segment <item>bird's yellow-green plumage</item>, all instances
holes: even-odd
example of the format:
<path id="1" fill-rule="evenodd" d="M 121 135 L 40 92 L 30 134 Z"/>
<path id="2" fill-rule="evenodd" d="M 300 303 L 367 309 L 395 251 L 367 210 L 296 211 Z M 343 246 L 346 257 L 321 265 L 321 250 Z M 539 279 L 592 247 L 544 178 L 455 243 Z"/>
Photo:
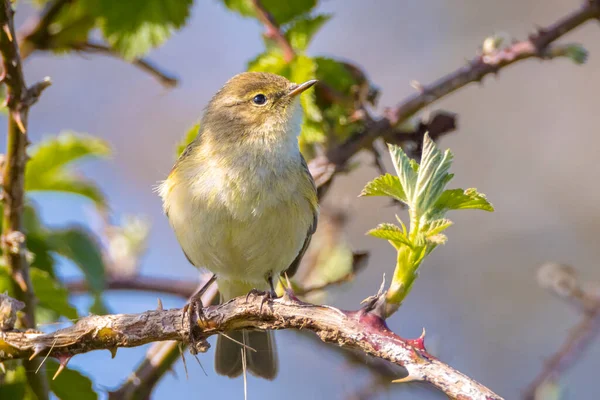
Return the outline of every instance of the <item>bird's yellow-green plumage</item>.
<path id="1" fill-rule="evenodd" d="M 217 275 L 219 290 L 225 300 L 248 293 L 252 289 L 268 289 L 266 276 L 277 277 L 282 271 L 296 267 L 316 227 L 318 209 L 315 185 L 297 145 L 302 116 L 297 95 L 312 85 L 314 80 L 298 86 L 277 75 L 261 73 L 244 73 L 234 77 L 212 98 L 203 115 L 200 134 L 185 150 L 159 189 L 165 211 L 186 256 L 197 267 L 205 267 Z M 254 339 L 263 352 L 271 351 L 271 360 L 256 359 L 269 355 L 249 353 L 249 370 L 260 376 L 272 379 L 277 371 L 274 347 L 270 340 L 259 337 L 254 333 L 247 333 L 241 339 Z M 222 342 L 217 347 L 217 353 L 223 346 L 222 357 L 217 354 L 217 372 L 232 376 L 239 374 L 239 360 L 228 360 L 241 352 L 238 347 L 227 349 L 233 345 Z M 252 356 L 256 360 L 253 372 Z M 229 361 L 237 365 L 229 367 Z"/>

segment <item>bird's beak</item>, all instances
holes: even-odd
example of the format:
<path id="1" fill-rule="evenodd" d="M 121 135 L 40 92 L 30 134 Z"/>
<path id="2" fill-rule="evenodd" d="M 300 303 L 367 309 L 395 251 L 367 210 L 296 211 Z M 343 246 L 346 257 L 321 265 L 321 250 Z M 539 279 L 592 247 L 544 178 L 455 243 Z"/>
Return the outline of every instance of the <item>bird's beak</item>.
<path id="1" fill-rule="evenodd" d="M 292 97 L 294 97 L 300 94 L 311 87 L 319 81 L 316 80 L 310 80 L 308 81 L 298 85 L 293 85 L 287 95 L 287 96 Z"/>

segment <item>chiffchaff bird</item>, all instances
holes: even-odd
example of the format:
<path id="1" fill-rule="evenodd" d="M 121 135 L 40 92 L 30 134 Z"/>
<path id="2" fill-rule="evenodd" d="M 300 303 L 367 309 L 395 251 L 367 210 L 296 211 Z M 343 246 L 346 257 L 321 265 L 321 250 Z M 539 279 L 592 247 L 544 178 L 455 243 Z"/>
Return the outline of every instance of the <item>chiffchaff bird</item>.
<path id="1" fill-rule="evenodd" d="M 234 76 L 212 98 L 205 110 L 198 136 L 184 151 L 159 189 L 165 211 L 186 256 L 194 266 L 207 268 L 216 275 L 222 301 L 246 294 L 255 289 L 268 289 L 274 295 L 273 280 L 285 271 L 290 277 L 295 272 L 316 228 L 318 216 L 317 190 L 305 160 L 299 151 L 298 138 L 301 129 L 302 111 L 298 100 L 301 93 L 315 84 L 314 80 L 297 85 L 280 76 L 266 73 L 247 72 Z M 217 337 L 215 368 L 219 374 L 235 377 L 243 373 L 241 343 L 245 345 L 247 369 L 256 376 L 272 380 L 278 372 L 277 354 L 272 335 L 267 331 L 240 331 Z"/>

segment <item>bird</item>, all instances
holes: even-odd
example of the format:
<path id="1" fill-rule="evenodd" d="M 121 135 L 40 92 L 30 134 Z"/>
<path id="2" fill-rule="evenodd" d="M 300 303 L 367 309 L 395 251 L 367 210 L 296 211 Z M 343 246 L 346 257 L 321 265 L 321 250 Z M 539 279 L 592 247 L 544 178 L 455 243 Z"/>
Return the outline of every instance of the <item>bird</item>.
<path id="1" fill-rule="evenodd" d="M 312 79 L 298 85 L 279 75 L 260 72 L 243 72 L 229 79 L 208 103 L 202 116 L 198 135 L 183 151 L 166 179 L 159 186 L 158 190 L 163 202 L 163 210 L 186 257 L 195 267 L 207 269 L 213 273 L 223 302 L 259 290 L 276 297 L 273 280 L 285 273 L 291 277 L 295 273 L 317 227 L 319 210 L 316 186 L 298 144 L 303 115 L 299 99 L 301 94 L 318 82 Z M 244 330 L 218 335 L 215 354 L 215 371 L 222 376 L 237 377 L 243 372 L 242 347 L 246 353 L 246 368 L 254 376 L 271 380 L 277 376 L 279 363 L 274 339 L 270 331 Z"/>

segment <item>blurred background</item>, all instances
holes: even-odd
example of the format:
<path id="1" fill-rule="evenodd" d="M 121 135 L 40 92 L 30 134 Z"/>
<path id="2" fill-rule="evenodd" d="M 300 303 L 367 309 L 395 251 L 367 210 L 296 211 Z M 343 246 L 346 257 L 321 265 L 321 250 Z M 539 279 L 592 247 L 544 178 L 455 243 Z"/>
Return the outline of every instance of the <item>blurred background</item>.
<path id="1" fill-rule="evenodd" d="M 580 67 L 567 60 L 523 62 L 485 80 L 483 85 L 472 85 L 434 105 L 431 110 L 442 109 L 458 114 L 458 131 L 442 138 L 439 147 L 452 149 L 455 155 L 453 187 L 476 187 L 490 198 L 497 212 L 454 212 L 449 216 L 456 224 L 448 230 L 449 241 L 426 260 L 411 295 L 388 323 L 401 337 L 417 337 L 425 326 L 430 352 L 508 399 L 518 398 L 581 316 L 537 286 L 536 268 L 546 260 L 565 262 L 577 268 L 585 280 L 600 281 L 598 229 L 600 196 L 598 157 L 600 116 L 595 89 L 600 87 L 600 30 L 591 22 L 564 38 L 563 42 L 580 42 L 591 52 L 588 62 Z M 175 148 L 186 130 L 197 120 L 211 95 L 230 77 L 244 70 L 246 63 L 264 49 L 260 35 L 265 29 L 256 21 L 231 13 L 219 1 L 198 1 L 188 24 L 163 46 L 148 55 L 152 61 L 181 78 L 178 87 L 168 90 L 126 62 L 99 56 L 34 54 L 26 63 L 25 74 L 29 84 L 51 75 L 54 84 L 30 113 L 30 133 L 33 143 L 66 129 L 96 135 L 111 143 L 114 154 L 111 160 L 84 163 L 79 172 L 97 181 L 108 197 L 114 222 L 128 214 L 143 214 L 151 224 L 148 248 L 140 262 L 140 273 L 151 276 L 198 280 L 198 272 L 188 264 L 163 213 L 154 186 L 168 174 L 175 158 Z M 391 106 L 414 92 L 410 80 L 428 83 L 462 65 L 475 54 L 486 36 L 503 31 L 516 38 L 526 38 L 537 25 L 545 26 L 579 6 L 579 1 L 404 0 L 325 0 L 317 9 L 334 15 L 317 36 L 307 53 L 349 59 L 362 67 L 381 90 L 380 107 Z M 292 331 L 277 333 L 281 364 L 281 374 L 274 383 L 249 378 L 249 398 L 344 399 L 371 382 L 368 370 Z M 384 241 L 363 235 L 380 222 L 393 222 L 395 213 L 405 214 L 384 199 L 357 197 L 365 183 L 379 174 L 365 154 L 360 168 L 335 180 L 326 202 L 350 208 L 346 234 L 352 250 L 370 251 L 369 265 L 353 282 L 331 289 L 323 302 L 345 309 L 356 309 L 361 300 L 377 291 L 384 272 L 390 277 L 395 264 L 395 250 Z M 153 398 L 243 398 L 243 380 L 228 380 L 213 373 L 213 352 L 199 355 L 207 374 L 188 356 L 189 380 L 180 362 L 159 384 Z M 69 363 L 93 378 L 102 398 L 126 379 L 148 348 L 121 349 L 114 361 L 106 350 L 77 356 Z M 67 196 L 47 194 L 33 196 L 46 223 L 59 226 L 71 221 L 99 230 L 102 223 L 88 202 Z M 598 341 L 560 381 L 565 392 L 572 399 L 600 398 L 600 389 L 596 383 L 600 346 Z M 156 307 L 156 295 L 137 292 L 108 292 L 105 297 L 110 310 L 121 313 L 141 312 Z M 372 398 L 434 399 L 442 396 L 421 385 L 396 385 Z M 65 278 L 77 276 L 78 270 L 65 261 L 58 271 Z M 184 300 L 161 294 L 164 307 L 182 307 Z M 92 301 L 83 295 L 72 298 L 83 315 Z M 19 24 L 33 11 L 26 7 L 16 16 Z"/>

